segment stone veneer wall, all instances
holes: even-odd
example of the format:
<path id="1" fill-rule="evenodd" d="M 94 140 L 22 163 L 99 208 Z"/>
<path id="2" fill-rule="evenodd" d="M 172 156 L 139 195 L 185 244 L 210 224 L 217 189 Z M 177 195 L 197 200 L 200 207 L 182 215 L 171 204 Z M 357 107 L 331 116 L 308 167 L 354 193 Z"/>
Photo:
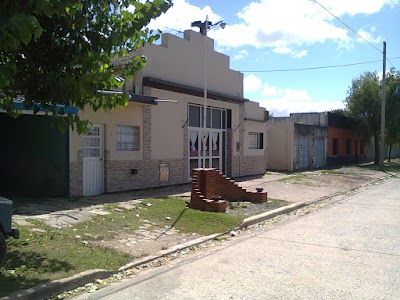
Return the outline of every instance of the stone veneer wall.
<path id="1" fill-rule="evenodd" d="M 70 162 L 69 167 L 70 167 L 69 172 L 69 195 L 72 196 L 79 196 L 83 194 L 83 163 L 82 150 L 78 150 L 78 161 L 74 162 Z"/>
<path id="2" fill-rule="evenodd" d="M 246 176 L 250 175 L 263 174 L 266 172 L 264 156 L 244 156 L 240 158 L 240 176 Z"/>
<path id="3" fill-rule="evenodd" d="M 143 133 L 142 131 L 143 137 L 143 158 L 145 161 L 151 159 L 151 106 L 144 106 L 143 109 Z"/>
<path id="4" fill-rule="evenodd" d="M 232 159 L 232 171 L 231 175 L 228 176 L 233 177 L 237 177 L 241 175 L 239 175 L 240 173 L 239 164 L 241 157 L 237 156 L 233 156 Z"/>
<path id="5" fill-rule="evenodd" d="M 173 160 L 161 160 L 135 161 L 131 160 L 125 161 L 109 161 L 107 168 L 107 188 L 106 192 L 115 192 L 136 189 L 162 186 L 185 183 L 190 182 L 184 174 L 185 174 L 185 159 L 177 159 Z M 169 171 L 169 182 L 160 182 L 160 164 L 167 164 Z M 132 174 L 131 170 L 135 170 L 136 174 Z"/>

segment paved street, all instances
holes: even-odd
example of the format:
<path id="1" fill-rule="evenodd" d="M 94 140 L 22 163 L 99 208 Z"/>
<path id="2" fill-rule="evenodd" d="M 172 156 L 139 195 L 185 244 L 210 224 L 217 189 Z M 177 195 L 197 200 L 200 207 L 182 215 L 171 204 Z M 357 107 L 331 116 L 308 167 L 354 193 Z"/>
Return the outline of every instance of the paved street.
<path id="1" fill-rule="evenodd" d="M 119 283 L 111 285 L 94 293 L 79 296 L 75 299 L 399 299 L 400 291 L 400 178 L 394 178 L 385 183 L 352 196 L 341 202 L 326 208 L 272 228 L 267 227 L 248 232 L 225 243 L 224 247 L 217 247 L 195 253 L 182 260 L 176 260 L 162 267 L 142 272 L 137 276 Z"/>

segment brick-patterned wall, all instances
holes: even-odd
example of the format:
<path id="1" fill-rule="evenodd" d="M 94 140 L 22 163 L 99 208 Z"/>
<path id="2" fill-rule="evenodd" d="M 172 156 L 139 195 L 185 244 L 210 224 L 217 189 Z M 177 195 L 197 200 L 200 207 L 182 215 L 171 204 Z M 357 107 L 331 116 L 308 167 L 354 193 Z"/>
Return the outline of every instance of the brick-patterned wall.
<path id="1" fill-rule="evenodd" d="M 244 156 L 240 158 L 240 176 L 246 176 L 250 175 L 263 174 L 266 172 L 266 168 L 264 156 Z"/>
<path id="2" fill-rule="evenodd" d="M 189 205 L 192 208 L 206 211 L 225 212 L 227 205 L 226 201 L 239 201 L 262 202 L 267 201 L 267 192 L 249 192 L 244 189 L 245 188 L 239 187 L 237 183 L 214 168 L 210 168 L 208 169 L 194 169 L 193 174 L 191 198 Z"/>
<path id="3" fill-rule="evenodd" d="M 239 165 L 239 164 L 241 157 L 237 156 L 233 156 L 232 159 L 232 172 L 230 176 L 232 177 L 236 177 L 240 176 L 239 170 L 240 172 Z"/>
<path id="4" fill-rule="evenodd" d="M 78 161 L 74 162 L 70 162 L 69 179 L 69 190 L 70 196 L 79 196 L 83 194 L 83 165 L 82 150 L 78 151 Z"/>
<path id="5" fill-rule="evenodd" d="M 185 164 L 186 159 L 177 159 L 175 160 L 169 160 L 127 161 L 109 161 L 107 169 L 107 192 L 115 192 L 143 188 L 153 187 L 177 184 L 186 183 L 189 181 L 187 176 L 185 176 L 185 165 L 187 168 L 187 163 Z M 167 164 L 169 169 L 169 181 L 161 183 L 160 180 L 160 164 Z M 137 174 L 132 174 L 131 172 L 132 168 L 137 170 Z"/>
<path id="6" fill-rule="evenodd" d="M 146 160 L 150 160 L 151 158 L 151 106 L 144 106 L 143 109 L 143 159 Z"/>
<path id="7" fill-rule="evenodd" d="M 109 166 L 108 165 L 110 161 L 110 150 L 104 150 L 104 161 L 103 159 L 104 165 L 104 192 L 108 192 L 108 183 L 107 179 L 108 169 Z"/>

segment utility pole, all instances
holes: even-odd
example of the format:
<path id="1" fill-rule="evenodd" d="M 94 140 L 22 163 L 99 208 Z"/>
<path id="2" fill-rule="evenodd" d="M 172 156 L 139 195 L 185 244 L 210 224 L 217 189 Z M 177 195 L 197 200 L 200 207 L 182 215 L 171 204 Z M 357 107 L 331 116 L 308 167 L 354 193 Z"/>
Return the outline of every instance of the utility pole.
<path id="1" fill-rule="evenodd" d="M 386 74 L 386 43 L 384 40 L 383 45 L 383 73 L 382 77 L 381 94 L 382 99 L 381 108 L 381 131 L 380 152 L 380 170 L 382 170 L 383 172 L 384 166 L 384 145 L 385 125 L 385 104 Z"/>

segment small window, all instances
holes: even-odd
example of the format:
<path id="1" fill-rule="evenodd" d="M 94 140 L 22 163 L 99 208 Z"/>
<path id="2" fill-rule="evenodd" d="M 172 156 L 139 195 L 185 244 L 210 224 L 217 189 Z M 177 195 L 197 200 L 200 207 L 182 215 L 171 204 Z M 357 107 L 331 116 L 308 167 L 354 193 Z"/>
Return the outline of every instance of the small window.
<path id="1" fill-rule="evenodd" d="M 253 132 L 249 133 L 249 149 L 263 149 L 263 133 L 256 133 Z"/>
<path id="2" fill-rule="evenodd" d="M 365 154 L 364 151 L 364 146 L 365 148 L 364 144 L 364 140 L 360 140 L 360 153 L 361 155 Z"/>
<path id="3" fill-rule="evenodd" d="M 213 109 L 212 112 L 212 128 L 219 129 L 223 128 L 222 127 L 221 124 L 222 120 L 221 115 L 222 111 L 221 110 Z"/>
<path id="4" fill-rule="evenodd" d="M 202 116 L 200 114 L 201 108 L 198 106 L 189 105 L 188 107 L 189 113 L 189 126 L 192 127 L 201 127 L 201 118 Z"/>
<path id="5" fill-rule="evenodd" d="M 117 151 L 139 151 L 139 127 L 137 126 L 117 126 Z"/>
<path id="6" fill-rule="evenodd" d="M 351 155 L 351 141 L 352 140 L 348 139 L 346 141 L 346 155 Z"/>
<path id="7" fill-rule="evenodd" d="M 338 139 L 334 139 L 336 138 L 332 139 L 332 155 L 338 155 Z"/>

